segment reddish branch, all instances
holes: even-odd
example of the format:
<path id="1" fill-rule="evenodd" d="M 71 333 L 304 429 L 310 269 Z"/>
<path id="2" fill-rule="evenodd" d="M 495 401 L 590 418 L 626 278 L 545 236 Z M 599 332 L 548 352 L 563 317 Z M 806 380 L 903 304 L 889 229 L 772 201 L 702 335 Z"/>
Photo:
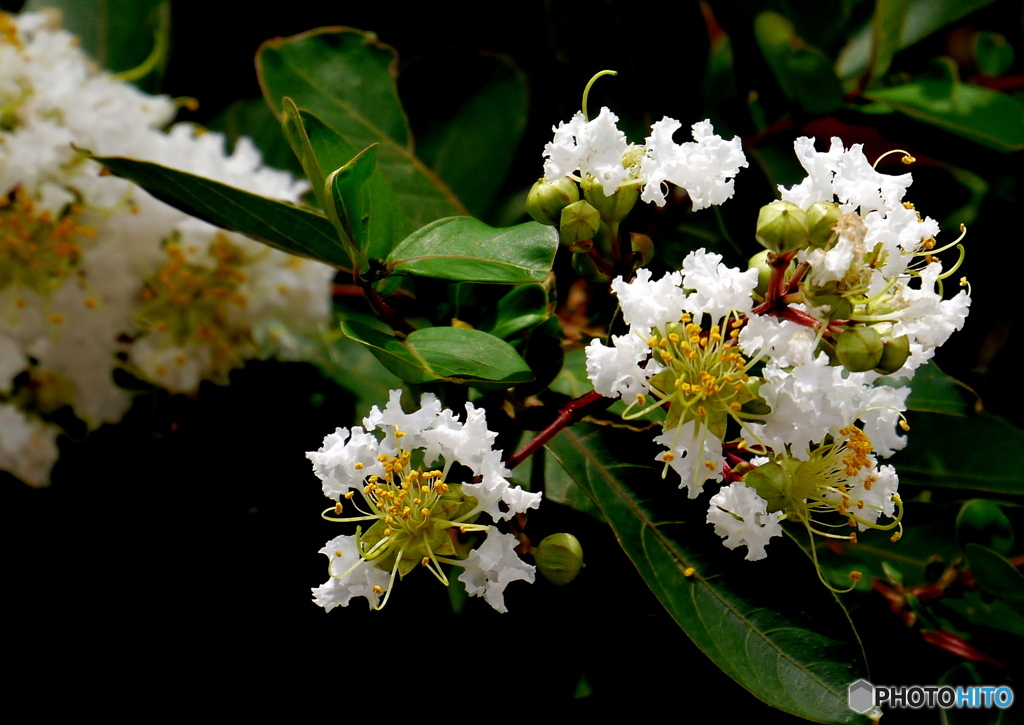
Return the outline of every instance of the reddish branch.
<path id="1" fill-rule="evenodd" d="M 595 391 L 591 391 L 566 404 L 559 412 L 552 423 L 542 430 L 528 443 L 520 450 L 508 458 L 505 464 L 509 469 L 513 469 L 535 453 L 561 430 L 577 422 L 591 412 L 601 409 L 601 407 L 609 405 L 614 401 L 610 398 L 606 398 Z"/>

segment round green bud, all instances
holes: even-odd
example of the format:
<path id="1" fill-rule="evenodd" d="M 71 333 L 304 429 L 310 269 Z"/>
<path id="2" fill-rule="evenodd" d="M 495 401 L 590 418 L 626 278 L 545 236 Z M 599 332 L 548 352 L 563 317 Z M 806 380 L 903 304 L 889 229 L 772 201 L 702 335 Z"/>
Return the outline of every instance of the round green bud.
<path id="1" fill-rule="evenodd" d="M 754 293 L 763 299 L 767 292 L 772 274 L 772 268 L 768 261 L 768 256 L 772 252 L 766 249 L 756 254 L 749 259 L 748 264 L 748 269 L 757 269 L 758 273 L 758 281 Z"/>
<path id="2" fill-rule="evenodd" d="M 847 320 L 853 312 L 853 307 L 849 300 L 839 295 L 825 294 L 816 296 L 808 300 L 810 304 L 816 307 L 826 306 L 829 308 L 828 317 L 829 320 Z"/>
<path id="3" fill-rule="evenodd" d="M 746 486 L 755 490 L 760 497 L 766 501 L 768 513 L 783 510 L 786 506 L 792 486 L 791 476 L 778 462 L 770 461 L 746 473 L 743 481 Z"/>
<path id="4" fill-rule="evenodd" d="M 582 241 L 592 239 L 598 232 L 601 222 L 601 217 L 597 210 L 585 200 L 580 200 L 564 207 L 561 212 L 559 229 L 560 239 L 563 244 L 570 246 Z"/>
<path id="5" fill-rule="evenodd" d="M 879 362 L 874 369 L 878 372 L 886 375 L 894 373 L 903 367 L 910 354 L 910 345 L 908 336 L 904 335 L 899 337 L 886 340 L 883 345 L 883 351 Z"/>
<path id="6" fill-rule="evenodd" d="M 577 538 L 570 534 L 564 533 L 557 533 L 549 536 L 542 540 L 539 545 L 532 550 L 536 565 L 542 576 L 554 585 L 565 585 L 574 580 L 583 566 L 583 554 L 581 545 Z"/>
<path id="7" fill-rule="evenodd" d="M 842 215 L 842 211 L 837 203 L 821 201 L 812 205 L 806 212 L 810 246 L 826 249 L 831 248 L 834 244 L 833 239 L 835 235 L 833 228 Z"/>
<path id="8" fill-rule="evenodd" d="M 564 178 L 552 183 L 547 182 L 543 177 L 533 185 L 528 195 L 526 203 L 526 210 L 533 219 L 543 224 L 556 227 L 560 222 L 562 209 L 580 199 L 577 185 L 572 179 Z"/>
<path id="9" fill-rule="evenodd" d="M 609 224 L 620 222 L 631 210 L 639 197 L 639 187 L 635 184 L 629 184 L 621 186 L 611 195 L 606 196 L 600 183 L 595 182 L 589 185 L 584 185 L 584 197 L 592 206 L 598 210 L 603 221 Z"/>
<path id="10" fill-rule="evenodd" d="M 777 201 L 762 207 L 759 213 L 756 230 L 756 239 L 763 247 L 780 254 L 791 252 L 807 246 L 809 236 L 807 214 L 798 206 L 788 201 Z"/>
<path id="11" fill-rule="evenodd" d="M 852 372 L 862 372 L 871 370 L 879 364 L 883 351 L 883 342 L 881 337 L 875 329 L 868 327 L 854 327 L 848 329 L 840 334 L 836 343 L 836 354 L 839 361 L 846 369 Z"/>

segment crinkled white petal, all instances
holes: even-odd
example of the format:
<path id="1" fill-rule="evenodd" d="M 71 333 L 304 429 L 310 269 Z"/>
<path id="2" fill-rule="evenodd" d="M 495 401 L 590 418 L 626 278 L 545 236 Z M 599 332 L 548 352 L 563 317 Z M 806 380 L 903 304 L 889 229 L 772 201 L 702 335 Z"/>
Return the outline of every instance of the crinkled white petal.
<path id="1" fill-rule="evenodd" d="M 307 452 L 306 457 L 312 462 L 314 472 L 321 480 L 325 496 L 337 501 L 350 490 L 361 490 L 367 476 L 374 475 L 383 476 L 385 472 L 382 463 L 377 460 L 380 453 L 380 444 L 375 436 L 365 431 L 360 426 L 354 426 L 350 433 L 348 429 L 339 428 L 333 433 L 326 436 L 320 449 L 315 452 Z"/>
<path id="2" fill-rule="evenodd" d="M 605 345 L 595 338 L 586 349 L 587 372 L 596 392 L 606 397 L 620 397 L 629 404 L 635 402 L 638 396 L 646 393 L 648 389 L 646 382 L 651 374 L 639 364 L 650 355 L 650 350 L 645 341 L 635 334 L 620 336 L 612 336 L 613 346 Z"/>
<path id="3" fill-rule="evenodd" d="M 479 547 L 470 552 L 464 561 L 465 571 L 458 577 L 466 586 L 467 593 L 471 596 L 482 596 L 496 610 L 503 613 L 507 612 L 504 602 L 504 590 L 511 581 L 522 580 L 532 583 L 535 579 L 535 567 L 524 562 L 514 551 L 519 542 L 513 534 L 501 534 L 495 527 L 490 527 L 487 532 L 487 538 Z"/>
<path id="4" fill-rule="evenodd" d="M 337 606 L 347 606 L 353 597 L 365 597 L 371 609 L 377 606 L 380 595 L 374 592 L 374 587 L 380 587 L 383 595 L 387 591 L 390 578 L 389 573 L 360 558 L 356 537 L 341 535 L 327 542 L 320 552 L 328 557 L 330 578 L 323 585 L 312 589 L 314 603 L 328 611 Z"/>
<path id="5" fill-rule="evenodd" d="M 747 546 L 746 560 L 759 560 L 766 557 L 765 547 L 771 537 L 783 535 L 779 520 L 783 512 L 766 513 L 767 504 L 753 489 L 740 482 L 736 482 L 724 487 L 710 499 L 706 522 L 714 525 L 716 534 L 724 538 L 723 544 L 731 550 L 741 545 Z"/>
<path id="6" fill-rule="evenodd" d="M 673 272 L 665 275 L 655 282 L 651 282 L 651 271 L 645 268 L 638 270 L 633 281 L 626 283 L 620 276 L 612 281 L 611 287 L 618 297 L 624 320 L 635 333 L 646 336 L 652 328 L 663 328 L 666 323 L 678 322 L 686 306 L 686 297 L 681 287 L 682 278 L 680 272 Z"/>
<path id="7" fill-rule="evenodd" d="M 752 294 L 757 285 L 758 271 L 752 268 L 743 271 L 723 264 L 721 255 L 701 249 L 687 255 L 682 264 L 682 286 L 694 292 L 686 298 L 685 307 L 693 316 L 695 322 L 700 323 L 702 313 L 707 312 L 715 321 L 734 311 L 744 314 L 750 313 L 753 301 Z"/>
<path id="8" fill-rule="evenodd" d="M 679 474 L 681 480 L 678 488 L 688 487 L 688 498 L 696 498 L 702 490 L 704 482 L 708 480 L 721 481 L 723 457 L 722 450 L 722 442 L 704 426 L 699 426 L 691 420 L 654 438 L 655 442 L 665 446 L 671 455 L 668 465 Z M 665 461 L 666 453 L 657 455 L 656 460 Z"/>

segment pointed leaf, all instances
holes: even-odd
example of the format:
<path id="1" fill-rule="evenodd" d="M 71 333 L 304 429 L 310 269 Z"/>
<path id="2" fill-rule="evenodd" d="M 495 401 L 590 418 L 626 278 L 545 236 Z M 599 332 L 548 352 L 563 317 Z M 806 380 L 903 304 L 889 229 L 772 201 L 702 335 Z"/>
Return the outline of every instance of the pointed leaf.
<path id="1" fill-rule="evenodd" d="M 980 401 L 976 393 L 963 383 L 945 374 L 932 361 L 917 370 L 911 382 L 912 391 L 907 400 L 907 409 L 912 411 L 939 413 L 958 416 L 965 416 L 980 408 Z"/>
<path id="2" fill-rule="evenodd" d="M 267 103 L 280 112 L 283 97 L 290 97 L 298 107 L 309 110 L 358 150 L 376 143 L 381 145 L 378 167 L 395 192 L 396 198 L 411 229 L 417 228 L 438 218 L 468 213 L 455 196 L 412 152 L 410 134 L 394 81 L 397 59 L 393 49 L 376 41 L 373 35 L 345 28 L 325 28 L 286 38 L 279 38 L 264 43 L 257 55 L 257 70 Z"/>
<path id="3" fill-rule="evenodd" d="M 1001 598 L 1016 602 L 1024 602 L 1024 577 L 1012 563 L 994 551 L 975 543 L 967 543 L 964 549 L 965 554 L 978 586 L 984 591 Z"/>
<path id="4" fill-rule="evenodd" d="M 902 31 L 908 8 L 909 0 L 879 0 L 876 4 L 875 13 L 872 20 L 871 79 L 879 78 L 887 71 L 895 54 L 899 50 Z"/>
<path id="5" fill-rule="evenodd" d="M 705 520 L 706 503 L 686 501 L 670 482 L 661 480 L 660 469 L 648 464 L 656 452 L 649 433 L 630 433 L 601 426 L 579 425 L 561 432 L 547 447 L 556 457 L 583 460 L 586 474 L 577 474 L 577 480 L 599 507 L 628 556 L 666 609 L 696 644 L 725 672 L 762 701 L 787 712 L 816 721 L 834 723 L 869 723 L 847 706 L 847 685 L 866 674 L 862 649 L 846 613 L 832 593 L 818 583 L 811 562 L 790 539 L 775 539 L 769 546 L 769 561 L 745 562 L 741 552 L 726 550 Z"/>
<path id="6" fill-rule="evenodd" d="M 768 11 L 758 15 L 755 21 L 755 36 L 760 49 L 783 91 L 810 113 L 819 114 L 829 113 L 843 104 L 843 91 L 841 83 L 833 71 L 831 62 L 820 50 L 804 43 L 796 33 L 792 23 L 780 13 Z"/>
<path id="7" fill-rule="evenodd" d="M 342 331 L 350 338 L 365 345 L 387 369 L 407 383 L 416 384 L 441 381 L 470 385 L 486 389 L 501 389 L 534 379 L 533 374 L 525 362 L 508 343 L 479 330 L 451 327 L 436 327 L 417 330 L 401 340 L 386 333 L 359 323 L 349 321 L 342 323 Z"/>
<path id="8" fill-rule="evenodd" d="M 459 281 L 487 283 L 521 284 L 542 282 L 550 272 L 558 245 L 558 234 L 555 228 L 532 222 L 497 230 L 472 217 L 453 217 L 439 220 L 410 235 L 393 250 L 387 259 L 394 275 L 412 275 Z"/>
<path id="9" fill-rule="evenodd" d="M 883 103 L 908 116 L 998 151 L 1008 152 L 1024 149 L 1024 102 L 995 90 L 975 85 L 929 78 L 893 87 L 866 91 L 864 95 L 867 99 Z"/>
<path id="10" fill-rule="evenodd" d="M 333 205 L 343 216 L 343 223 L 346 232 L 353 240 L 359 250 L 369 258 L 382 258 L 390 252 L 401 237 L 404 224 L 390 188 L 376 168 L 378 145 L 373 145 L 362 151 L 330 175 L 325 183 L 325 194 L 330 192 Z"/>
<path id="11" fill-rule="evenodd" d="M 152 163 L 121 157 L 100 157 L 82 151 L 115 174 L 131 180 L 159 199 L 187 213 L 220 227 L 241 233 L 281 250 L 320 261 L 340 269 L 348 269 L 349 257 L 339 242 L 331 223 L 323 216 L 280 201 L 267 198 L 201 177 Z"/>

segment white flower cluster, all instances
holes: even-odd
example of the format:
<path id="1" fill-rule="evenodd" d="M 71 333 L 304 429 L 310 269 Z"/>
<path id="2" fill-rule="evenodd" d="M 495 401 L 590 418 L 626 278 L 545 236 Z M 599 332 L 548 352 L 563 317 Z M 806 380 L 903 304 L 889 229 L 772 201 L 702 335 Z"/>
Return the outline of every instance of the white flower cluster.
<path id="1" fill-rule="evenodd" d="M 738 137 L 726 142 L 714 133 L 709 120 L 692 125 L 693 141 L 677 144 L 671 138 L 681 126 L 680 122 L 667 117 L 655 123 L 644 146 L 628 144 L 624 133 L 617 128 L 618 117 L 605 106 L 595 119 L 588 121 L 580 111 L 567 123 L 561 122 L 554 129 L 554 140 L 545 146 L 544 176 L 549 183 L 579 173 L 581 180 L 593 180 L 600 184 L 607 197 L 624 184 L 643 185 L 641 199 L 663 207 L 666 200 L 664 182 L 671 182 L 687 191 L 696 210 L 724 202 L 733 196 L 733 176 L 748 165 Z"/>
<path id="2" fill-rule="evenodd" d="M 223 136 L 181 124 L 163 132 L 176 110 L 170 98 L 149 96 L 93 67 L 72 35 L 58 28 L 49 14 L 0 15 L 0 412 L 6 423 L 0 430 L 0 466 L 34 485 L 45 485 L 56 454 L 57 429 L 40 417 L 66 405 L 91 428 L 120 420 L 130 403 L 129 393 L 115 385 L 112 373 L 119 366 L 171 392 L 194 392 L 203 379 L 225 382 L 228 371 L 254 356 L 287 351 L 291 340 L 281 331 L 313 329 L 329 316 L 331 268 L 292 257 L 236 234 L 221 231 L 163 204 L 123 179 L 102 175 L 100 167 L 75 151 L 72 144 L 101 154 L 131 156 L 175 167 L 270 197 L 296 202 L 307 186 L 285 173 L 262 167 L 261 155 L 249 140 L 241 139 L 230 156 L 225 153 Z"/>
<path id="3" fill-rule="evenodd" d="M 971 300 L 966 289 L 945 300 L 941 294 L 942 264 L 933 256 L 938 225 L 901 200 L 912 177 L 880 175 L 868 164 L 859 145 L 846 150 L 837 138 L 828 152 L 815 153 L 812 139 L 798 139 L 795 148 L 810 176 L 782 196 L 805 210 L 820 201 L 840 205 L 832 237 L 824 247 L 803 249 L 790 255 L 798 270 L 788 294 L 765 302 L 755 267 L 745 271 L 725 267 L 719 255 L 700 250 L 686 257 L 682 269 L 656 280 L 643 268 L 629 284 L 620 278 L 611 283 L 630 334 L 613 337 L 609 346 L 595 339 L 587 349 L 587 372 L 598 394 L 621 398 L 627 405 L 626 417 L 638 417 L 659 408 L 666 412 L 663 433 L 654 439 L 668 449 L 657 457 L 678 473 L 693 499 L 709 480 L 727 482 L 711 500 L 708 518 L 729 548 L 746 544 L 749 559 L 763 559 L 768 538 L 781 534 L 781 518 L 803 522 L 815 534 L 816 515 L 830 511 L 849 518 L 850 527 L 888 529 L 898 525 L 897 473 L 889 466 L 879 466 L 875 456 L 889 456 L 907 442 L 897 431 L 910 389 L 879 380 L 887 373 L 905 382 L 965 320 Z M 867 326 L 874 338 L 906 345 L 891 370 L 868 369 L 852 373 L 836 360 L 836 337 Z M 845 310 L 844 320 L 813 303 L 826 299 Z M 879 524 L 881 516 L 897 516 L 894 524 Z"/>
<path id="4" fill-rule="evenodd" d="M 337 513 L 344 502 L 359 496 L 365 508 L 356 507 L 362 515 L 341 521 L 377 521 L 364 536 L 338 536 L 320 550 L 330 558 L 330 580 L 313 590 L 315 602 L 329 611 L 336 606 L 346 606 L 352 596 L 365 596 L 373 608 L 391 590 L 396 570 L 403 574 L 402 561 L 424 562 L 444 583 L 448 582 L 437 566 L 438 561 L 465 568 L 459 578 L 471 596 L 483 596 L 498 612 L 506 612 L 502 592 L 514 580 L 534 581 L 535 567 L 525 563 L 512 551 L 518 543 L 514 535 L 500 533 L 496 527 L 471 523 L 483 512 L 496 522 L 540 505 L 541 496 L 508 483 L 510 472 L 502 463 L 501 452 L 492 449 L 496 434 L 488 430 L 484 413 L 467 402 L 465 420 L 461 421 L 432 394 L 423 395 L 419 410 L 406 414 L 401 407 L 401 390 L 393 390 L 383 412 L 375 406 L 360 426 L 339 429 L 326 437 L 319 451 L 306 453 L 327 497 L 338 502 Z M 487 532 L 485 541 L 464 558 L 448 558 L 444 547 L 451 547 L 448 530 Z M 453 465 L 458 463 L 472 474 L 466 482 L 453 484 Z M 371 544 L 365 539 L 377 530 Z M 423 470 L 432 463 L 438 468 Z"/>

